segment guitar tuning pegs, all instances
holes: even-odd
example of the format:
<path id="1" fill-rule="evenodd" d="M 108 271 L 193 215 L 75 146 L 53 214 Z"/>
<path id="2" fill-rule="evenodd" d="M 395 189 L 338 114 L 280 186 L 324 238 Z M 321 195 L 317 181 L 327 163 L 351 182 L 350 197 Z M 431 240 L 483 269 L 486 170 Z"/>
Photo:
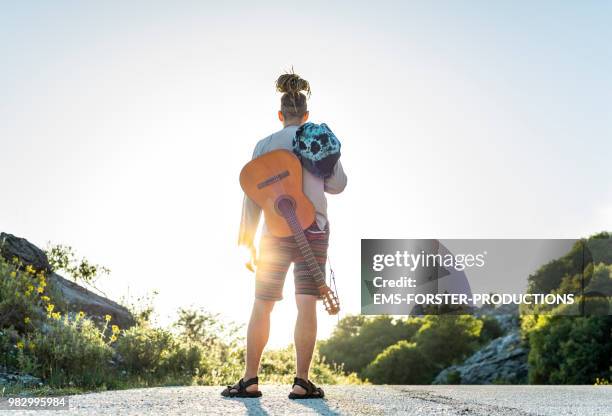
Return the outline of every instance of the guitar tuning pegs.
<path id="1" fill-rule="evenodd" d="M 337 315 L 340 309 L 340 304 L 337 295 L 326 285 L 319 288 L 320 293 L 322 296 L 323 303 L 326 310 L 330 315 Z"/>

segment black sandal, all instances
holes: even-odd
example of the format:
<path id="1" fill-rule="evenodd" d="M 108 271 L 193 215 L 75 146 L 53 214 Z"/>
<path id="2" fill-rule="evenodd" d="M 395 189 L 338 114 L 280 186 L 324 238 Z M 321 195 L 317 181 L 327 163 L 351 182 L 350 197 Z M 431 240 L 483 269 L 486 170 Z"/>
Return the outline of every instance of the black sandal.
<path id="1" fill-rule="evenodd" d="M 292 392 L 288 395 L 289 399 L 320 399 L 324 397 L 324 391 L 319 387 L 313 384 L 310 380 L 306 380 L 296 377 L 295 378 L 292 387 L 299 386 L 306 390 L 306 393 L 302 394 L 299 394 Z"/>
<path id="2" fill-rule="evenodd" d="M 251 392 L 246 390 L 248 386 L 258 384 L 258 376 L 245 381 L 241 378 L 238 383 L 232 386 L 227 386 L 227 388 L 222 391 L 221 395 L 225 397 L 229 397 L 231 398 L 235 397 L 242 398 L 257 398 L 262 396 L 262 394 L 259 390 Z"/>

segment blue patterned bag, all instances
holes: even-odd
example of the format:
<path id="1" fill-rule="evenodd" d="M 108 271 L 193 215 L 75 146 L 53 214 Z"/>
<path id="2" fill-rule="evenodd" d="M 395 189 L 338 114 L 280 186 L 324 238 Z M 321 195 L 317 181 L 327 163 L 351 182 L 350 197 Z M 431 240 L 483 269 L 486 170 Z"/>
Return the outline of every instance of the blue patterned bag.
<path id="1" fill-rule="evenodd" d="M 341 155 L 340 151 L 341 145 L 338 139 L 325 123 L 318 125 L 314 123 L 308 122 L 299 127 L 293 140 L 293 151 L 307 170 L 316 176 L 326 178 L 332 175 L 334 167 Z"/>

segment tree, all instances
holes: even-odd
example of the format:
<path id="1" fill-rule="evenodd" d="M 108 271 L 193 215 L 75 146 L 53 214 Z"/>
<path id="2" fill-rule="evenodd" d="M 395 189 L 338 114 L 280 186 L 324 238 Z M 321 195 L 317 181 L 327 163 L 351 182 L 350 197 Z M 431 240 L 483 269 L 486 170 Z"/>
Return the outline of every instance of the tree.
<path id="1" fill-rule="evenodd" d="M 535 384 L 592 384 L 598 377 L 606 379 L 610 378 L 611 350 L 610 334 L 612 330 L 612 318 L 608 316 L 575 317 L 571 316 L 548 316 L 540 315 L 535 325 L 529 334 L 530 351 L 528 356 L 529 368 L 529 382 Z"/>
<path id="2" fill-rule="evenodd" d="M 422 352 L 437 368 L 441 369 L 460 361 L 476 350 L 483 322 L 474 316 L 468 315 L 430 315 L 423 318 L 423 324 L 419 329 L 414 339 Z"/>
<path id="3" fill-rule="evenodd" d="M 529 361 L 529 382 L 537 384 L 591 384 L 598 378 L 608 379 L 610 375 L 612 347 L 611 333 L 612 329 L 612 318 L 609 314 L 612 285 L 612 235 L 608 233 L 600 233 L 575 244 L 568 254 L 544 266 L 529 278 L 529 292 L 534 293 L 553 293 L 560 294 L 573 293 L 579 296 L 575 305 L 560 305 L 554 308 L 540 308 L 548 314 L 523 316 L 521 325 L 523 334 L 530 344 Z M 570 316 L 580 314 L 586 316 Z"/>
<path id="4" fill-rule="evenodd" d="M 101 276 L 109 276 L 110 270 L 106 267 L 92 263 L 85 258 L 78 259 L 72 247 L 57 244 L 49 247 L 46 252 L 51 270 L 55 272 L 62 271 L 72 278 L 75 282 L 81 281 L 90 284 L 94 284 L 97 279 Z"/>
<path id="5" fill-rule="evenodd" d="M 320 343 L 320 353 L 327 361 L 342 366 L 346 372 L 357 372 L 359 375 L 372 360 L 387 347 L 401 340 L 410 340 L 415 334 L 421 323 L 420 318 L 397 319 L 387 316 L 378 316 L 374 318 L 367 318 L 363 316 L 349 316 L 342 319 L 329 339 Z"/>
<path id="6" fill-rule="evenodd" d="M 429 384 L 433 378 L 435 366 L 431 362 L 422 352 L 416 343 L 412 343 L 405 340 L 401 340 L 393 345 L 388 347 L 376 357 L 376 359 L 365 369 L 364 374 L 371 382 L 378 384 Z"/>

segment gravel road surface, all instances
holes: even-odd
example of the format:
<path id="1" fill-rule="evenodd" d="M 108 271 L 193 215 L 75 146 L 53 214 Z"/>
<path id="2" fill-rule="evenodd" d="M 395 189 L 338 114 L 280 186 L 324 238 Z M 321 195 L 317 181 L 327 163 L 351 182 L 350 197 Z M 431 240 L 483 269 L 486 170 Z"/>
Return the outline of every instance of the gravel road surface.
<path id="1" fill-rule="evenodd" d="M 287 398 L 290 386 L 262 385 L 263 398 L 257 399 L 227 399 L 220 396 L 221 387 L 168 387 L 105 392 L 70 396 L 70 410 L 45 412 L 49 415 L 214 415 L 300 415 L 309 414 L 332 415 L 481 415 L 485 416 L 566 415 L 612 415 L 612 386 L 325 386 L 326 400 L 310 400 L 292 401 Z M 37 412 L 4 411 L 0 413 L 15 416 L 19 414 L 41 414 Z"/>

